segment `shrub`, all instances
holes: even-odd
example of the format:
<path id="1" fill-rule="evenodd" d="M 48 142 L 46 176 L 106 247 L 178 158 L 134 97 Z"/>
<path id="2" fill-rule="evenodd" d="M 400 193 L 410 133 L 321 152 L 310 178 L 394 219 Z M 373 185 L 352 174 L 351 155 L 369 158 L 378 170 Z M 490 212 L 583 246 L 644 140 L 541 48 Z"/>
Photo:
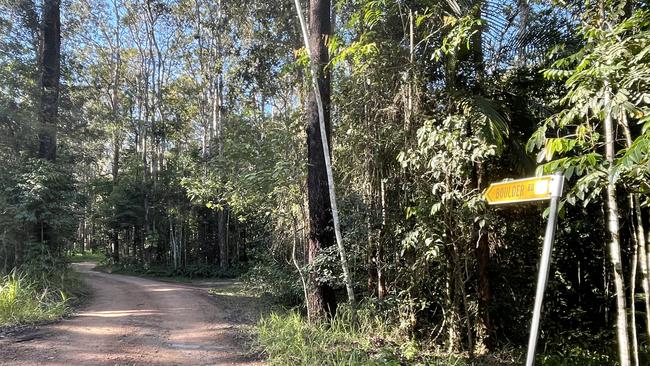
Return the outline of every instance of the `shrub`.
<path id="1" fill-rule="evenodd" d="M 302 303 L 303 297 L 303 292 L 300 279 L 293 268 L 278 262 L 271 261 L 267 263 L 259 263 L 253 267 L 242 277 L 247 291 L 268 296 L 276 303 L 288 306 L 296 306 Z"/>
<path id="2" fill-rule="evenodd" d="M 64 315 L 67 309 L 68 298 L 62 290 L 53 290 L 48 287 L 43 287 L 26 275 L 13 270 L 11 274 L 4 276 L 0 279 L 0 326 L 4 326 L 13 324 L 32 323 L 36 322 L 56 319 Z"/>

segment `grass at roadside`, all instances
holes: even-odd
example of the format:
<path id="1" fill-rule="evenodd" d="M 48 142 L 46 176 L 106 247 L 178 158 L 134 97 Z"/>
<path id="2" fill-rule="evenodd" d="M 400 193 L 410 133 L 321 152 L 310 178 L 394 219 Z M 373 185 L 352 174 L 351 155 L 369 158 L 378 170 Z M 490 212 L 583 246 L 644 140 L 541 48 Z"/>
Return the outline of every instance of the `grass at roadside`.
<path id="1" fill-rule="evenodd" d="M 437 347 L 414 341 L 398 332 L 399 324 L 390 325 L 363 308 L 359 311 L 356 324 L 351 320 L 350 311 L 343 306 L 332 321 L 308 323 L 302 315 L 295 311 L 271 314 L 262 318 L 254 329 L 254 349 L 266 357 L 269 365 L 397 365 L 512 366 L 522 364 L 525 357 L 525 348 L 504 347 L 484 355 L 471 357 L 467 354 L 448 354 Z M 617 358 L 609 352 L 595 352 L 579 347 L 573 347 L 566 350 L 546 350 L 546 354 L 538 353 L 537 362 L 540 366 L 605 366 L 615 365 Z M 647 355 L 641 354 L 642 365 L 647 363 Z"/>
<path id="2" fill-rule="evenodd" d="M 4 327 L 25 324 L 31 324 L 59 319 L 71 311 L 71 306 L 83 296 L 79 279 L 69 270 L 64 270 L 54 278 L 34 278 L 37 276 L 30 276 L 23 272 L 15 271 L 5 276 L 0 277 L 0 327 Z"/>
<path id="3" fill-rule="evenodd" d="M 316 322 L 309 324 L 297 311 L 290 311 L 283 314 L 274 313 L 261 319 L 256 328 L 256 343 L 261 352 L 265 353 L 271 365 L 301 364 L 308 365 L 400 365 L 402 356 L 395 354 L 389 347 L 391 343 L 387 342 L 382 345 L 372 338 L 371 334 L 382 334 L 381 325 L 368 317 L 360 316 L 358 326 L 353 326 L 350 317 L 350 312 L 344 309 L 340 309 L 336 317 L 329 322 Z"/>
<path id="4" fill-rule="evenodd" d="M 243 283 L 238 281 L 222 281 L 216 286 L 212 287 L 209 291 L 210 294 L 217 296 L 240 297 L 257 297 L 256 294 L 253 294 L 246 290 Z"/>

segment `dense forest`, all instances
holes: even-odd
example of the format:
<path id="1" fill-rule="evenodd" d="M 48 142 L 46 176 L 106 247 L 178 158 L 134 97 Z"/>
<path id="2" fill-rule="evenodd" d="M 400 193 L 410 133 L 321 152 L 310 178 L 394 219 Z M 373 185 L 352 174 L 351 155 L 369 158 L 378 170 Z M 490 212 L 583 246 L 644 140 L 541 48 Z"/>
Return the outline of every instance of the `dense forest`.
<path id="1" fill-rule="evenodd" d="M 541 245 L 548 212 L 546 203 L 488 207 L 483 195 L 490 182 L 561 172 L 566 177 L 538 350 L 581 364 L 647 365 L 650 340 L 650 211 L 650 9 L 644 1 L 452 0 L 271 0 L 0 0 L 0 274 L 57 272 L 71 253 L 105 253 L 105 264 L 116 270 L 193 277 L 244 277 L 255 291 L 269 293 L 313 324 L 340 318 L 338 313 L 377 317 L 391 328 L 402 363 L 427 350 L 470 359 L 526 347 Z M 375 339 L 375 347 L 390 342 Z"/>

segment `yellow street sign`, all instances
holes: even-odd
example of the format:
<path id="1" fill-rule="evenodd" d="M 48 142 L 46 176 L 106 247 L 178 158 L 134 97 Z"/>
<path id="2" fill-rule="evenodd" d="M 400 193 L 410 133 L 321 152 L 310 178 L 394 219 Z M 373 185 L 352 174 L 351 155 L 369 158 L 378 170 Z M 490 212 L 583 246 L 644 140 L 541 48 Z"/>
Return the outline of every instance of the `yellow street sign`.
<path id="1" fill-rule="evenodd" d="M 534 366 L 536 348 L 538 340 L 543 298 L 547 283 L 551 260 L 552 246 L 556 230 L 560 197 L 562 196 L 564 178 L 562 174 L 553 175 L 500 182 L 491 184 L 485 192 L 485 198 L 489 204 L 502 204 L 543 200 L 550 199 L 549 213 L 539 269 L 535 300 L 529 338 L 526 362 L 526 366 Z"/>
<path id="2" fill-rule="evenodd" d="M 528 178 L 502 182 L 491 184 L 485 192 L 485 197 L 489 204 L 502 204 L 533 201 L 550 199 L 554 195 L 561 196 L 562 184 L 560 176 L 554 175 L 540 177 Z"/>

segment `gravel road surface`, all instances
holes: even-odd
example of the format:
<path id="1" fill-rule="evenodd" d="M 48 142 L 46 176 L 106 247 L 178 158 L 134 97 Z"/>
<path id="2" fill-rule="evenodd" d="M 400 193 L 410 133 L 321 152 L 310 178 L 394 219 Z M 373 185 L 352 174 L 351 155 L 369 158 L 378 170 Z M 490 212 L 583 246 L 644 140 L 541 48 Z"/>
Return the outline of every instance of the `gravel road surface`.
<path id="1" fill-rule="evenodd" d="M 92 271 L 94 263 L 82 263 L 75 266 L 92 292 L 91 300 L 74 317 L 52 324 L 33 328 L 0 340 L 0 365 L 6 366 L 43 365 L 108 365 L 112 366 L 133 365 L 262 365 L 259 361 L 247 357 L 243 348 L 239 330 L 242 320 L 241 308 L 235 305 L 247 299 L 229 299 L 225 296 L 216 298 L 210 296 L 205 289 L 179 284 L 162 282 L 136 277 L 104 273 Z"/>

